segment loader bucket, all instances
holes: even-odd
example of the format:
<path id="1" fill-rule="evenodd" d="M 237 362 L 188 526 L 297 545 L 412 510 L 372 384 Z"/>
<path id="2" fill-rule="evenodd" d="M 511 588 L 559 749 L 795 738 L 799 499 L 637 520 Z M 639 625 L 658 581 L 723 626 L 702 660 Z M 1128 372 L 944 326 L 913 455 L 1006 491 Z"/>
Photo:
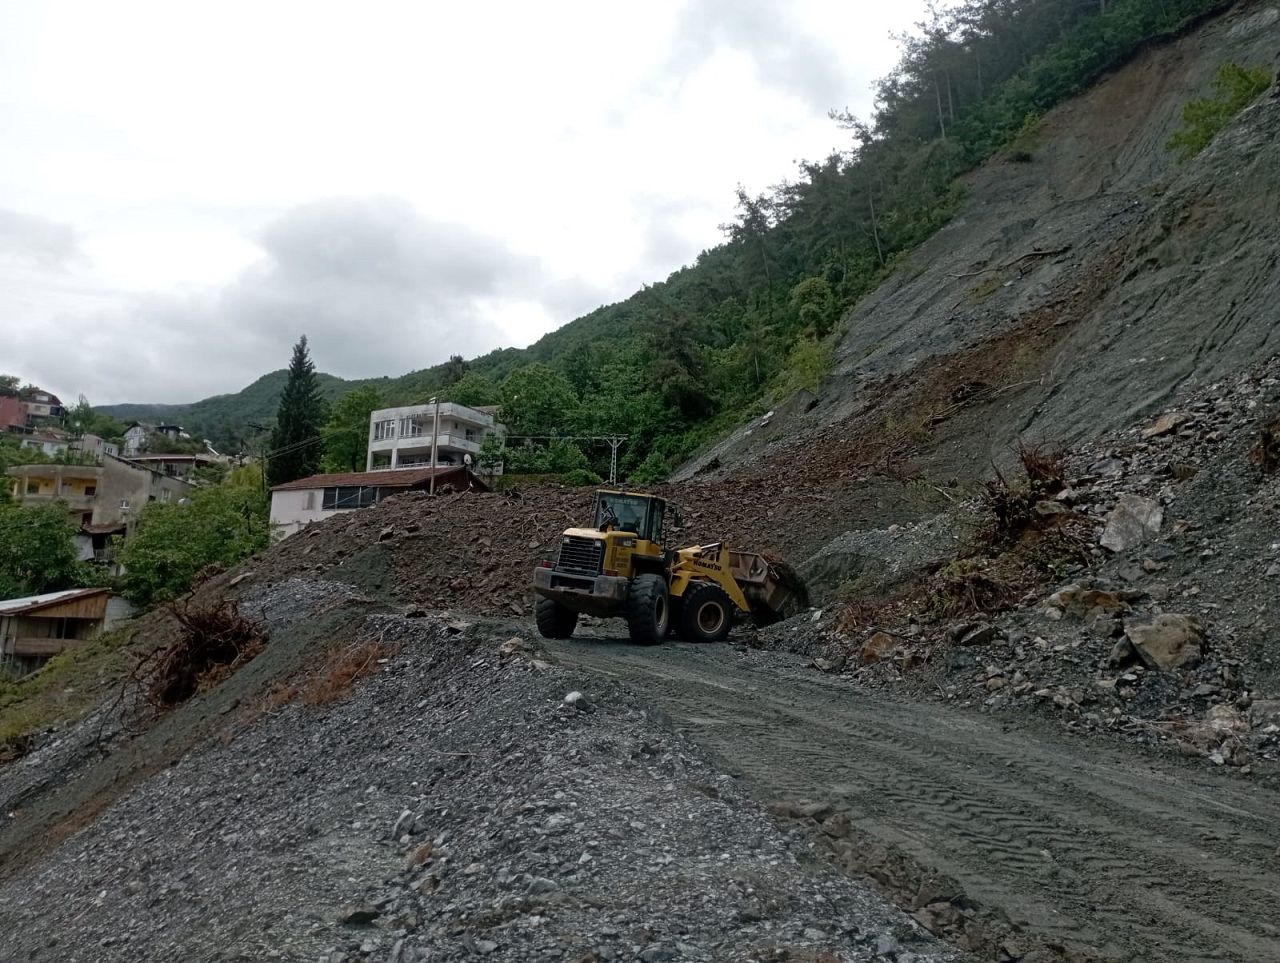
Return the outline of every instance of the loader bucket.
<path id="1" fill-rule="evenodd" d="M 779 559 L 773 559 L 758 553 L 730 551 L 730 573 L 749 602 L 754 621 L 759 625 L 768 625 L 796 614 L 808 606 L 808 594 L 804 583 L 791 566 Z"/>

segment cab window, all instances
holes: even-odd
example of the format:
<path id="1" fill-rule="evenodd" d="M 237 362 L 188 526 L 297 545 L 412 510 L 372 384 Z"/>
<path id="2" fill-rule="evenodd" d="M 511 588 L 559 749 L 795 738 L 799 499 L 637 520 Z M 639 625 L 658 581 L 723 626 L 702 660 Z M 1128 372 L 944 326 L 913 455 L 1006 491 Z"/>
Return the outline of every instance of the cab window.
<path id="1" fill-rule="evenodd" d="M 597 500 L 596 526 L 602 530 L 612 526 L 617 530 L 635 533 L 638 537 L 659 542 L 661 535 L 663 510 L 660 503 L 652 499 L 636 496 L 601 494 Z"/>

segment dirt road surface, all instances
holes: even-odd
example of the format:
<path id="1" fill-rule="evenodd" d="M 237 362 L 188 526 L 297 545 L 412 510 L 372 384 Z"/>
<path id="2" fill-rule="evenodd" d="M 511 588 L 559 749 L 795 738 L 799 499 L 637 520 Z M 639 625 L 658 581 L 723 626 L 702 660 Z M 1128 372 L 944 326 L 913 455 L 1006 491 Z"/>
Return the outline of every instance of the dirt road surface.
<path id="1" fill-rule="evenodd" d="M 913 703 L 818 674 L 796 659 L 723 646 L 666 645 L 643 649 L 609 639 L 576 639 L 551 646 L 557 658 L 620 681 L 642 694 L 764 799 L 803 797 L 830 802 L 849 814 L 860 834 L 954 878 L 981 904 L 999 908 L 1028 933 L 1047 943 L 1086 943 L 1117 959 L 1280 961 L 1280 797 L 1243 779 L 1150 756 L 1114 743 L 1069 739 L 940 704 Z"/>

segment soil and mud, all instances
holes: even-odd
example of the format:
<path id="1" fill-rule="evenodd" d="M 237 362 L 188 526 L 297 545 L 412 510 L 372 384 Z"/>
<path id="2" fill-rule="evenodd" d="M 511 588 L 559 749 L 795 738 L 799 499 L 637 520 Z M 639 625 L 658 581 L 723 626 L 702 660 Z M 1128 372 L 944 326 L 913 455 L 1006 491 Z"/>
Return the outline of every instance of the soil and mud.
<path id="1" fill-rule="evenodd" d="M 1075 739 L 1025 720 L 1021 724 L 861 689 L 813 672 L 800 660 L 725 646 L 672 645 L 646 649 L 603 638 L 554 643 L 552 651 L 563 663 L 581 666 L 634 690 L 662 709 L 677 728 L 708 749 L 762 799 L 813 799 L 849 816 L 864 847 L 877 844 L 954 879 L 970 899 L 1008 914 L 1024 947 L 1060 946 L 1079 959 L 1280 961 L 1280 925 L 1269 911 L 1280 875 L 1280 800 L 1275 793 L 1213 771 Z M 915 893 L 897 893 L 910 904 Z"/>

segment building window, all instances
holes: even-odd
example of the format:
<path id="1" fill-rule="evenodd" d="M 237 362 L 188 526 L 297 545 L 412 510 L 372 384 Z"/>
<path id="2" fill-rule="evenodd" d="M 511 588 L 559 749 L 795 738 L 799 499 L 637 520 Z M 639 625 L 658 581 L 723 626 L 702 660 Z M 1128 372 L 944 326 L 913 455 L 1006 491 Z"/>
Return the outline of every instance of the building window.
<path id="1" fill-rule="evenodd" d="M 356 486 L 339 486 L 325 488 L 323 492 L 322 509 L 327 510 L 351 509 L 368 507 L 376 503 L 379 491 L 376 487 Z"/>
<path id="2" fill-rule="evenodd" d="M 413 417 L 406 417 L 401 419 L 400 424 L 400 431 L 401 437 L 420 437 L 424 432 L 423 424 Z"/>
<path id="3" fill-rule="evenodd" d="M 40 484 L 34 481 L 29 481 L 27 485 L 27 494 L 31 495 L 39 493 Z"/>
<path id="4" fill-rule="evenodd" d="M 84 495 L 87 497 L 91 497 L 96 495 L 96 485 L 85 485 L 84 490 Z"/>
<path id="5" fill-rule="evenodd" d="M 386 420 L 374 423 L 374 441 L 387 440 L 395 437 L 396 424 L 395 420 Z"/>
<path id="6" fill-rule="evenodd" d="M 310 490 L 305 493 L 305 499 L 304 510 L 310 511 L 315 509 L 315 490 Z"/>

